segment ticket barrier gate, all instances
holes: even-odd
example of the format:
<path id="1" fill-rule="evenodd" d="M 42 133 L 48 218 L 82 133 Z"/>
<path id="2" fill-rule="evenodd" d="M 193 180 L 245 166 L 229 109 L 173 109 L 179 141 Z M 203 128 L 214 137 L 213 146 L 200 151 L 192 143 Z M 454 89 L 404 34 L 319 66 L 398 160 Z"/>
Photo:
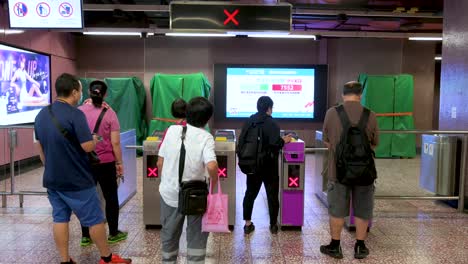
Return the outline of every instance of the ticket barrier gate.
<path id="1" fill-rule="evenodd" d="M 159 192 L 160 176 L 157 165 L 159 145 L 163 136 L 163 132 L 156 130 L 152 137 L 148 137 L 143 143 L 143 221 L 146 228 L 161 228 L 162 225 L 160 219 L 161 214 L 160 209 L 161 198 Z M 234 130 L 218 130 L 215 134 L 215 152 L 217 157 L 218 167 L 218 175 L 220 179 L 222 188 L 224 193 L 228 194 L 229 218 L 229 226 L 232 230 L 235 224 L 236 208 L 236 156 L 235 151 L 236 143 Z"/>
<path id="2" fill-rule="evenodd" d="M 152 137 L 148 137 L 143 143 L 143 221 L 146 228 L 161 228 L 162 226 L 160 219 L 161 214 L 160 207 L 161 197 L 159 191 L 159 187 L 161 180 L 157 165 L 159 145 L 164 134 L 162 131 L 155 131 Z"/>
<path id="3" fill-rule="evenodd" d="M 221 186 L 223 193 L 228 194 L 228 206 L 229 210 L 228 215 L 228 221 L 229 227 L 232 231 L 235 225 L 236 211 L 236 141 L 235 130 L 216 130 L 215 133 L 215 151 L 217 159 L 218 165 L 218 175 L 221 182 Z"/>
<path id="4" fill-rule="evenodd" d="M 286 227 L 292 227 L 301 229 L 304 224 L 304 198 L 305 194 L 304 190 L 305 166 L 305 142 L 297 138 L 296 133 L 286 132 L 282 131 L 282 135 L 293 134 L 293 140 L 284 146 L 280 155 L 280 191 L 280 200 L 279 225 L 283 230 Z"/>

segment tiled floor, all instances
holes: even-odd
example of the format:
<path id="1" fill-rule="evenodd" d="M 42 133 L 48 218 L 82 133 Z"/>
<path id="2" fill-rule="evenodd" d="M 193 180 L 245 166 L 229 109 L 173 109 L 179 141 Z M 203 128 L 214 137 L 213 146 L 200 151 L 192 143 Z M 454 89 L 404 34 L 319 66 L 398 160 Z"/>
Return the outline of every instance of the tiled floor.
<path id="1" fill-rule="evenodd" d="M 207 263 L 390 263 L 419 263 L 423 264 L 438 263 L 468 263 L 468 214 L 460 214 L 453 209 L 439 202 L 423 201 L 376 201 L 375 217 L 367 242 L 372 254 L 367 259 L 359 261 L 353 259 L 354 235 L 347 231 L 343 231 L 342 242 L 345 258 L 340 261 L 331 259 L 320 254 L 319 245 L 329 242 L 328 218 L 326 209 L 313 194 L 312 188 L 314 181 L 311 174 L 307 173 L 306 184 L 305 223 L 302 231 L 280 231 L 278 235 L 271 235 L 268 230 L 268 213 L 265 193 L 263 189 L 256 202 L 253 217 L 257 230 L 249 236 L 244 236 L 242 230 L 242 200 L 245 187 L 245 175 L 238 173 L 236 226 L 232 234 L 211 234 L 208 243 Z M 59 263 L 52 236 L 51 209 L 45 196 L 25 196 L 24 208 L 18 208 L 18 197 L 8 197 L 8 208 L 0 208 L 0 263 Z M 142 218 L 141 178 L 138 182 L 138 194 L 121 209 L 120 227 L 130 232 L 128 240 L 112 247 L 113 251 L 132 257 L 135 263 L 161 263 L 159 230 L 145 230 Z M 377 187 L 385 190 L 384 194 L 393 193 L 404 190 L 408 194 L 422 194 L 426 192 L 407 186 L 417 184 L 418 159 L 413 160 L 378 160 L 380 180 Z M 99 256 L 95 247 L 83 248 L 79 246 L 80 230 L 78 221 L 74 217 L 71 223 L 70 240 L 71 255 L 80 263 L 97 263 Z M 183 234 L 181 241 L 180 263 L 185 263 L 186 242 Z M 398 183 L 403 177 L 407 189 L 399 189 Z M 36 183 L 38 171 L 29 174 Z M 313 164 L 309 155 L 306 164 Z M 28 180 L 23 178 L 22 183 L 26 187 Z"/>

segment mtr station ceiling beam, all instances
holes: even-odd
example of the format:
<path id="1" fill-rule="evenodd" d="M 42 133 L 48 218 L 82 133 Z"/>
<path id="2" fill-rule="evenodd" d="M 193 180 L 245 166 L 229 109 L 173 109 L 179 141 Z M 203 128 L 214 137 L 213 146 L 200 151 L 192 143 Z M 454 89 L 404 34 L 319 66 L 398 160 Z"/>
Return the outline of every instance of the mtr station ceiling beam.
<path id="1" fill-rule="evenodd" d="M 347 16 L 364 17 L 388 17 L 411 18 L 426 18 L 443 19 L 442 15 L 434 13 L 420 12 L 411 13 L 378 11 L 364 10 L 345 10 L 347 9 L 339 10 L 311 9 L 304 8 L 293 8 L 292 15 L 311 15 L 334 16 L 341 14 L 346 14 Z M 169 12 L 169 5 L 138 5 L 104 4 L 83 4 L 83 11 L 112 11 L 116 9 L 131 12 Z"/>

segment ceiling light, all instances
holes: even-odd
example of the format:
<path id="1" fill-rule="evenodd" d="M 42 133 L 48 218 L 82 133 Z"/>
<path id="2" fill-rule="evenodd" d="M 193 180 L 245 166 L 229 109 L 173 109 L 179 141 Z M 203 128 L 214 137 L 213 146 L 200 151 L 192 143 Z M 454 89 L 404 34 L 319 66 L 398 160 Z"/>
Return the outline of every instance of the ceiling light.
<path id="1" fill-rule="evenodd" d="M 83 32 L 84 35 L 90 35 L 107 36 L 137 36 L 141 37 L 141 33 L 139 32 Z"/>
<path id="2" fill-rule="evenodd" d="M 5 34 L 7 35 L 12 34 L 21 34 L 25 32 L 22 30 L 4 29 L 6 30 L 0 29 L 0 34 L 4 33 Z"/>
<path id="3" fill-rule="evenodd" d="M 441 37 L 409 37 L 409 40 L 424 41 L 441 41 L 444 39 Z"/>
<path id="4" fill-rule="evenodd" d="M 249 37 L 256 38 L 280 38 L 299 39 L 316 39 L 316 36 L 314 35 L 298 35 L 280 34 L 251 34 L 247 36 Z"/>
<path id="5" fill-rule="evenodd" d="M 190 37 L 235 37 L 235 35 L 234 34 L 218 33 L 182 33 L 173 32 L 169 33 L 165 33 L 166 36 L 173 36 Z"/>
<path id="6" fill-rule="evenodd" d="M 435 60 L 441 61 L 442 60 L 442 56 L 437 56 L 436 55 Z"/>

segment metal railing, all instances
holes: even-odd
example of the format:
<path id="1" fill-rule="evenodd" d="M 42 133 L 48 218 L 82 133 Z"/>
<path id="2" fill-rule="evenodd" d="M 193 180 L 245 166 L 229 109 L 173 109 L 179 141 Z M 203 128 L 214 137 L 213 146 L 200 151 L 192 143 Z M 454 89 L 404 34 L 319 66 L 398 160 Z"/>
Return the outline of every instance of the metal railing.
<path id="1" fill-rule="evenodd" d="M 16 126 L 7 126 L 9 127 L 0 126 L 3 129 L 7 129 L 9 138 L 9 157 L 10 162 L 9 166 L 10 174 L 10 191 L 4 191 L 0 192 L 0 194 L 2 197 L 2 207 L 6 207 L 7 202 L 6 195 L 18 195 L 19 199 L 20 207 L 23 207 L 24 199 L 24 195 L 47 195 L 47 192 L 37 191 L 16 191 L 15 174 L 15 158 L 14 160 L 15 149 L 18 145 L 17 130 L 23 128 L 31 129 L 34 127 L 31 125 L 18 125 Z"/>
<path id="2" fill-rule="evenodd" d="M 143 146 L 139 145 L 129 145 L 125 146 L 125 148 L 130 149 L 139 149 L 143 150 Z"/>
<path id="3" fill-rule="evenodd" d="M 1 207 L 5 208 L 7 205 L 7 195 L 18 195 L 19 199 L 20 208 L 22 208 L 24 203 L 24 195 L 34 195 L 43 196 L 48 194 L 44 191 L 16 191 L 15 172 L 15 150 L 18 145 L 17 129 L 25 128 L 32 129 L 35 127 L 31 125 L 16 125 L 14 126 L 0 126 L 0 129 L 7 129 L 8 133 L 9 140 L 8 144 L 9 148 L 9 156 L 10 164 L 9 162 L 10 178 L 9 176 L 10 182 L 10 191 L 0 191 L 1 201 Z M 124 146 L 128 149 L 142 149 L 144 146 L 133 145 Z"/>
<path id="4" fill-rule="evenodd" d="M 460 135 L 462 139 L 462 145 L 460 167 L 459 192 L 459 196 L 382 196 L 376 195 L 375 199 L 392 200 L 458 200 L 458 211 L 463 212 L 465 201 L 464 191 L 465 192 L 466 165 L 468 152 L 468 131 L 440 130 L 380 130 L 380 134 L 419 134 Z M 15 189 L 14 150 L 17 144 L 17 141 L 15 128 L 31 128 L 31 126 L 16 126 L 14 127 L 8 127 L 8 133 L 10 137 L 10 180 L 11 190 L 8 192 L 0 192 L 0 196 L 2 196 L 2 207 L 6 207 L 6 195 L 18 195 L 20 200 L 20 208 L 23 204 L 24 195 L 46 195 L 46 192 L 21 191 L 17 192 Z M 313 153 L 319 151 L 328 151 L 328 148 L 319 147 L 315 148 L 306 148 L 305 153 Z M 132 149 L 142 149 L 144 146 L 136 145 L 129 145 L 125 148 Z"/>
<path id="5" fill-rule="evenodd" d="M 460 161 L 459 186 L 459 196 L 403 196 L 401 195 L 395 196 L 381 195 L 383 196 L 376 195 L 374 199 L 389 200 L 458 200 L 458 211 L 463 213 L 465 202 L 465 186 L 466 172 L 468 149 L 468 131 L 442 130 L 382 130 L 378 132 L 381 134 L 426 134 L 449 135 L 460 135 L 462 141 Z M 313 153 L 317 151 L 328 151 L 328 148 L 318 147 L 316 148 L 306 148 L 306 153 Z"/>

